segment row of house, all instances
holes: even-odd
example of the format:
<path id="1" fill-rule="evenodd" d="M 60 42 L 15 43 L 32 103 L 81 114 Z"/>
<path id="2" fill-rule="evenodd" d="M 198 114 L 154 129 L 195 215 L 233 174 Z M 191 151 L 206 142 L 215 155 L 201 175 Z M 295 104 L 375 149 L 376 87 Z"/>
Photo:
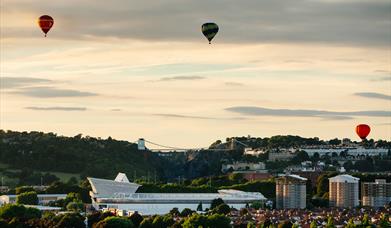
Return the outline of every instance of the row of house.
<path id="1" fill-rule="evenodd" d="M 278 209 L 287 208 L 298 208 L 302 209 L 306 208 L 306 191 L 307 179 L 297 175 L 289 174 L 291 175 L 283 175 L 276 179 L 276 206 Z M 350 175 L 344 174 L 329 178 L 329 206 L 331 207 L 352 208 L 360 205 L 359 198 L 359 179 Z M 383 207 L 391 202 L 391 183 L 387 183 L 385 179 L 378 179 L 373 182 L 363 182 L 361 186 L 361 200 L 362 206 L 377 207 Z"/>

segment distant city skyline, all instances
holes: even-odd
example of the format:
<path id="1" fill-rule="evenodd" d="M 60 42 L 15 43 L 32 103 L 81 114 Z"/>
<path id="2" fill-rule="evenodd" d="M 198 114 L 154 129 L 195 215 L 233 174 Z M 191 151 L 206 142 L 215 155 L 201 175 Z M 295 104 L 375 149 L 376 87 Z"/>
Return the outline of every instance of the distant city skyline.
<path id="1" fill-rule="evenodd" d="M 68 0 L 63 2 L 43 0 L 38 3 L 30 0 L 3 0 L 1 4 L 0 39 L 0 128 L 6 130 L 54 132 L 61 135 L 72 136 L 79 134 L 105 138 L 110 137 L 131 141 L 142 138 L 176 147 L 204 147 L 218 139 L 235 136 L 269 137 L 275 135 L 297 135 L 324 139 L 347 138 L 358 141 L 355 131 L 356 124 L 365 123 L 373 128 L 368 138 L 391 140 L 391 36 L 391 1 L 345 0 L 240 1 L 182 1 L 147 2 L 118 0 L 106 2 Z M 218 23 L 220 30 L 210 46 L 201 32 L 201 25 L 209 20 Z M 35 20 L 44 13 L 54 17 L 54 26 L 45 39 Z"/>

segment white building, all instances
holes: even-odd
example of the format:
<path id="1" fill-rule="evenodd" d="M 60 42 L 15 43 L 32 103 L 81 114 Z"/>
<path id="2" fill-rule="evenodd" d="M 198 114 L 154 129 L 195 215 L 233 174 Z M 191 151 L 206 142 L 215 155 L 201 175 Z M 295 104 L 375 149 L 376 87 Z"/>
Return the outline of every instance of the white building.
<path id="1" fill-rule="evenodd" d="M 350 208 L 354 207 L 359 206 L 359 178 L 354 177 L 350 175 L 344 174 L 345 175 L 340 175 L 330 178 L 329 179 L 329 207 L 337 207 Z"/>
<path id="2" fill-rule="evenodd" d="M 265 163 L 261 162 L 255 163 L 239 162 L 235 162 L 231 164 L 223 164 L 222 167 L 222 172 L 226 172 L 230 170 L 237 171 L 252 171 L 265 170 Z"/>
<path id="3" fill-rule="evenodd" d="M 339 156 L 341 152 L 346 151 L 348 155 L 353 156 L 362 156 L 360 155 L 369 156 L 387 156 L 389 150 L 385 148 L 371 148 L 367 149 L 362 147 L 342 147 L 338 148 L 302 148 L 301 150 L 305 151 L 311 158 L 315 153 L 319 154 L 319 156 L 322 156 L 327 155 L 332 156 L 333 153 L 335 153 Z"/>
<path id="4" fill-rule="evenodd" d="M 48 202 L 55 201 L 61 199 L 65 199 L 67 195 L 68 194 L 37 194 L 37 195 L 39 202 L 38 204 L 40 205 L 44 205 L 50 203 Z M 17 195 L 1 195 L 0 198 L 0 205 L 5 204 L 12 204 L 16 203 Z"/>
<path id="5" fill-rule="evenodd" d="M 298 208 L 302 209 L 306 208 L 306 187 L 307 179 L 297 175 L 282 175 L 276 179 L 276 205 L 277 209 L 285 209 Z"/>
<path id="6" fill-rule="evenodd" d="M 239 209 L 245 207 L 246 204 L 256 201 L 265 201 L 266 199 L 261 193 L 255 192 L 246 192 L 235 190 L 221 190 L 217 193 L 135 193 L 140 186 L 140 185 L 127 181 L 127 178 L 118 178 L 119 176 L 126 177 L 126 175 L 120 173 L 115 180 L 111 180 L 95 178 L 88 178 L 92 188 L 90 193 L 93 207 L 99 210 L 110 209 L 108 208 L 129 211 L 137 211 L 141 214 L 145 215 L 160 214 L 167 214 L 172 208 L 177 207 L 180 211 L 187 207 L 195 211 L 200 202 L 202 205 L 203 209 L 209 208 L 212 200 L 218 198 L 222 198 L 225 203 L 232 207 Z"/>

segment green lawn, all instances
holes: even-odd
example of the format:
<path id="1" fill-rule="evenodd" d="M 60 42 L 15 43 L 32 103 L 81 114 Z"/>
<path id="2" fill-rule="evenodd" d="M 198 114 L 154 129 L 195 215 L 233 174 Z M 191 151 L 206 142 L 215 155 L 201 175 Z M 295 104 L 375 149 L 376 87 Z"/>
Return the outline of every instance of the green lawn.
<path id="1" fill-rule="evenodd" d="M 4 175 L 2 171 L 4 170 L 10 172 L 18 172 L 21 170 L 19 169 L 13 169 L 9 168 L 8 169 L 9 165 L 2 163 L 0 163 L 0 185 L 1 183 L 1 179 L 3 176 L 4 185 L 8 185 L 12 187 L 13 187 L 20 181 L 16 178 L 9 178 L 9 177 Z M 78 174 L 71 173 L 57 172 L 50 172 L 35 170 L 35 172 L 48 173 L 55 175 L 63 182 L 67 182 L 71 177 L 75 177 L 79 182 L 80 178 Z"/>

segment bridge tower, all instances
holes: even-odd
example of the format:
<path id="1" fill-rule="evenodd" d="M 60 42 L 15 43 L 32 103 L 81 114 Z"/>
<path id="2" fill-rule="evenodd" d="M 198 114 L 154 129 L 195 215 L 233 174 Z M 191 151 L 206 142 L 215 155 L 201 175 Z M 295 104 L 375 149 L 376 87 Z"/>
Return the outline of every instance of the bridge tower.
<path id="1" fill-rule="evenodd" d="M 139 138 L 138 141 L 138 150 L 146 150 L 145 146 L 145 142 L 144 138 Z"/>

